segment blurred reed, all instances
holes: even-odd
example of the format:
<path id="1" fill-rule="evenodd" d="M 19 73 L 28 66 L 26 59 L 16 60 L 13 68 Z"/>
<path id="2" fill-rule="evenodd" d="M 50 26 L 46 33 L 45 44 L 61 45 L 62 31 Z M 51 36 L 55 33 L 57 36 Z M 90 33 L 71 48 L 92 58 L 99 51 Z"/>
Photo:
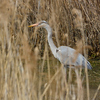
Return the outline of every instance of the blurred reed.
<path id="1" fill-rule="evenodd" d="M 25 0 L 1 0 L 0 7 L 0 66 L 0 84 L 1 82 L 0 89 L 0 99 L 3 100 L 60 100 L 84 100 L 84 90 L 82 80 L 82 72 L 78 70 L 74 71 L 70 67 L 67 71 L 67 81 L 65 76 L 63 66 L 55 59 L 51 53 L 50 49 L 47 42 L 47 35 L 45 30 L 43 29 L 32 28 L 28 29 L 28 25 L 36 22 L 41 20 L 45 20 L 49 23 L 52 28 L 53 32 L 53 38 L 54 42 L 57 46 L 64 45 L 76 48 L 75 57 L 75 61 L 77 56 L 79 52 L 83 53 L 87 58 L 89 53 L 89 57 L 92 58 L 100 55 L 100 40 L 99 42 L 100 36 L 99 34 L 100 30 L 100 9 L 98 0 L 71 0 L 72 1 L 64 0 Z M 87 100 L 91 100 L 91 97 L 89 95 L 89 85 L 88 72 L 86 68 L 85 70 L 87 89 Z M 86 50 L 92 47 L 91 53 Z M 96 93 L 94 97 L 96 99 Z"/>

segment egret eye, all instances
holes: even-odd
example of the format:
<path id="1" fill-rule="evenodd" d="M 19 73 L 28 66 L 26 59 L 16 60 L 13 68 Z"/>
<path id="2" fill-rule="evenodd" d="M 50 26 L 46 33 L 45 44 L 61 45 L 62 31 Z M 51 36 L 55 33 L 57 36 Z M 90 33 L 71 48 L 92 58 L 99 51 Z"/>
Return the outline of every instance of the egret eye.
<path id="1" fill-rule="evenodd" d="M 39 25 L 44 24 L 49 24 L 45 21 L 41 21 L 39 24 Z"/>

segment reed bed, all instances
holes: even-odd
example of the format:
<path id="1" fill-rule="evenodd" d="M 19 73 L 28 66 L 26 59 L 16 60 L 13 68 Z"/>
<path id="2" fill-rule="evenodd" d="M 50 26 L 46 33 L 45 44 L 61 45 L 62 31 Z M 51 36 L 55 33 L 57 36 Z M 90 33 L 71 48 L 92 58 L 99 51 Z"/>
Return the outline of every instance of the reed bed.
<path id="1" fill-rule="evenodd" d="M 28 28 L 28 25 L 42 20 L 46 20 L 52 28 L 53 34 L 52 38 L 54 42 L 57 47 L 63 45 L 69 46 L 76 49 L 75 56 L 75 60 L 78 53 L 82 53 L 86 58 L 94 58 L 100 55 L 100 9 L 99 0 L 1 0 L 0 7 L 0 99 L 3 100 L 85 100 L 95 100 L 100 90 L 100 84 L 98 87 L 96 92 L 91 96 L 90 93 L 88 71 L 86 68 L 82 70 L 83 69 L 78 69 L 74 70 L 70 68 L 67 71 L 67 80 L 63 66 L 59 61 L 54 58 L 50 50 L 47 40 L 47 33 L 44 29 L 40 28 Z M 84 89 L 83 82 L 85 79 L 86 88 Z M 84 80 L 83 80 L 84 74 L 85 76 Z"/>

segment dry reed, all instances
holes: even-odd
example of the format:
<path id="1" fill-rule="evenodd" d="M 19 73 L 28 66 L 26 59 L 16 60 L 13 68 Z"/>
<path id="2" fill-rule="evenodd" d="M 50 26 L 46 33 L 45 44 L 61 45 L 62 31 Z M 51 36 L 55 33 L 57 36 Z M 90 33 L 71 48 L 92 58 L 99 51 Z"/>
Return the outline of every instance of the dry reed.
<path id="1" fill-rule="evenodd" d="M 100 32 L 100 9 L 98 0 L 92 1 L 94 0 L 70 0 L 72 1 L 64 0 L 7 0 L 1 0 L 0 7 L 0 66 L 0 84 L 1 82 L 0 89 L 0 99 L 3 100 L 60 100 L 84 100 L 84 92 L 85 92 L 83 83 L 82 82 L 82 70 L 76 70 L 75 72 L 70 67 L 67 71 L 67 81 L 66 79 L 63 67 L 53 56 L 48 45 L 47 40 L 47 32 L 43 29 L 32 28 L 28 29 L 28 25 L 36 22 L 41 20 L 45 20 L 49 23 L 52 28 L 53 32 L 53 39 L 56 46 L 65 45 L 72 47 L 77 47 L 75 54 L 75 61 L 79 52 L 83 53 L 86 58 L 88 53 L 87 49 L 92 47 L 92 49 L 89 53 L 89 58 L 93 53 L 94 57 L 100 55 Z M 87 96 L 86 99 L 91 100 L 92 98 L 89 94 L 89 87 L 88 70 L 85 68 Z M 100 88 L 99 84 L 98 89 L 93 98 L 95 99 Z M 90 46 L 87 45 L 92 45 Z"/>

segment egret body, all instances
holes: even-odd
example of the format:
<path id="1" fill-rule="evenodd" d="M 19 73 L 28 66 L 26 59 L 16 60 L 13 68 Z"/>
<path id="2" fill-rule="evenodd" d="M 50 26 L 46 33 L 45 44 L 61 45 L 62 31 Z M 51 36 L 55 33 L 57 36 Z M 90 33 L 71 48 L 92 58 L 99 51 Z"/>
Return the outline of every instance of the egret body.
<path id="1" fill-rule="evenodd" d="M 42 27 L 46 29 L 48 34 L 48 42 L 52 52 L 55 58 L 57 58 L 64 66 L 65 67 L 73 66 L 72 67 L 78 66 L 82 66 L 82 68 L 85 68 L 87 66 L 88 69 L 92 69 L 92 66 L 91 65 L 82 54 L 79 53 L 77 56 L 77 57 L 75 61 L 72 60 L 75 59 L 75 52 L 76 50 L 67 46 L 61 46 L 57 48 L 53 42 L 52 37 L 52 30 L 48 23 L 45 21 L 41 21 L 35 24 L 30 25 L 29 27 L 34 27 L 35 26 Z"/>

